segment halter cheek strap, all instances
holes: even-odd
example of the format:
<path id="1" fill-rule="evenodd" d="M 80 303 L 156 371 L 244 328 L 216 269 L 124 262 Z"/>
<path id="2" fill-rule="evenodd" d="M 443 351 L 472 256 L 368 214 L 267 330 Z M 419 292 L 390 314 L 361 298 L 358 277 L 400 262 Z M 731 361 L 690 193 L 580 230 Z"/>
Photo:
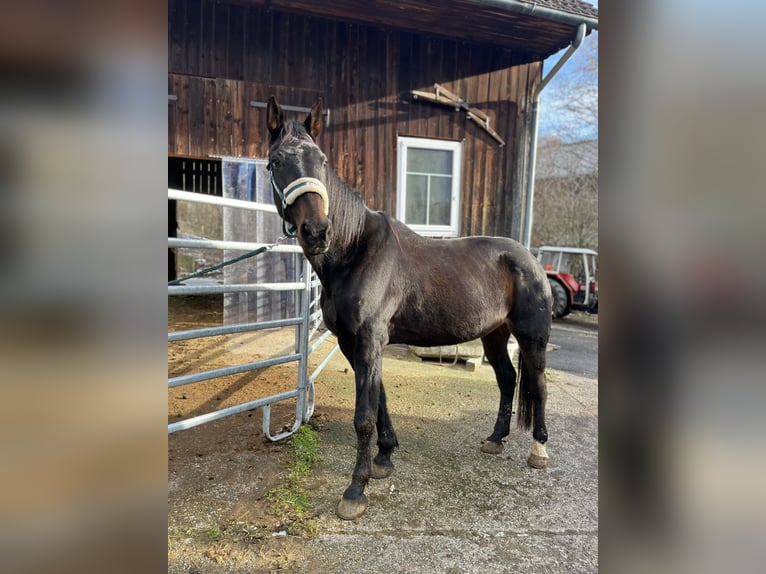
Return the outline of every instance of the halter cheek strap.
<path id="1" fill-rule="evenodd" d="M 282 202 L 283 233 L 288 237 L 295 237 L 297 234 L 297 229 L 291 225 L 289 227 L 284 217 L 286 207 L 293 204 L 297 198 L 306 193 L 312 192 L 320 195 L 323 200 L 323 212 L 326 217 L 329 213 L 329 200 L 325 185 L 318 179 L 307 177 L 300 178 L 292 182 L 282 191 L 277 184 L 269 165 L 268 167 L 271 172 L 270 180 L 273 189 Z"/>

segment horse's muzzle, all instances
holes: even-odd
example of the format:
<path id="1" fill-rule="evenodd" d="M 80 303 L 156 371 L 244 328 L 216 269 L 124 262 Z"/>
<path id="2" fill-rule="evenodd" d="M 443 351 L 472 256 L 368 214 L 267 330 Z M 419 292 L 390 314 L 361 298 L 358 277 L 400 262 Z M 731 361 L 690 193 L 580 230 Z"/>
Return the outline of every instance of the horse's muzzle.
<path id="1" fill-rule="evenodd" d="M 299 230 L 299 239 L 306 255 L 317 255 L 325 253 L 329 248 L 332 230 L 332 225 L 330 220 L 326 218 L 319 221 L 308 220 L 302 223 Z"/>

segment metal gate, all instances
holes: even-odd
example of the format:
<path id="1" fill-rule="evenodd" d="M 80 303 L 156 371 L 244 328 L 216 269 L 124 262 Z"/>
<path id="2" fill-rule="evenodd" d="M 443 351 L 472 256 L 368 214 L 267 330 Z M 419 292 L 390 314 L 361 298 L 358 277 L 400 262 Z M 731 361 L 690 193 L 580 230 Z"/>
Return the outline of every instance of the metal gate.
<path id="1" fill-rule="evenodd" d="M 319 303 L 320 284 L 298 245 L 266 245 L 261 243 L 168 237 L 168 248 L 179 248 L 246 251 L 266 249 L 258 257 L 269 257 L 278 253 L 292 253 L 296 259 L 294 281 L 272 283 L 168 286 L 168 295 L 201 295 L 225 293 L 295 292 L 293 309 L 288 309 L 287 316 L 278 319 L 172 332 L 168 333 L 168 344 L 179 341 L 276 328 L 293 327 L 295 331 L 295 352 L 258 361 L 168 378 L 168 389 L 212 379 L 294 362 L 298 364 L 296 387 L 288 391 L 191 417 L 168 425 L 168 433 L 184 430 L 225 417 L 259 408 L 263 410 L 263 432 L 270 440 L 275 441 L 288 437 L 312 417 L 314 406 L 314 380 L 339 348 L 336 344 L 315 369 L 309 374 L 309 356 L 332 335 L 328 329 L 320 334 L 322 319 Z M 190 192 L 168 189 L 168 200 L 195 202 L 245 210 L 276 213 L 276 208 L 270 204 L 230 199 Z M 272 403 L 296 398 L 295 422 L 290 430 L 272 436 L 270 427 Z"/>

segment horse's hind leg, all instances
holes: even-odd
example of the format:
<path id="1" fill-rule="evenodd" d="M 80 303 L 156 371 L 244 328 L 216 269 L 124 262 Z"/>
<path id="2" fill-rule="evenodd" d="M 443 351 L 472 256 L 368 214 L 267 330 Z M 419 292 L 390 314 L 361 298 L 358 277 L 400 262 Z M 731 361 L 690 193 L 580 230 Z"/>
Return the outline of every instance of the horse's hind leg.
<path id="1" fill-rule="evenodd" d="M 390 476 L 394 470 L 394 466 L 391 460 L 391 455 L 393 451 L 398 445 L 398 441 L 391 422 L 387 408 L 384 388 L 381 381 L 378 409 L 377 425 L 376 426 L 378 438 L 377 439 L 378 453 L 374 459 L 372 465 L 370 477 L 376 479 L 381 479 Z"/>
<path id="2" fill-rule="evenodd" d="M 510 328 L 505 324 L 483 337 L 482 341 L 485 354 L 494 371 L 500 392 L 500 401 L 498 414 L 493 433 L 482 443 L 481 450 L 486 453 L 493 454 L 499 454 L 503 448 L 502 439 L 509 435 L 510 429 L 510 422 L 512 414 L 512 404 L 516 382 L 516 372 L 511 362 L 507 347 L 510 335 Z"/>
<path id="3" fill-rule="evenodd" d="M 528 465 L 534 468 L 543 468 L 547 467 L 548 457 L 545 446 L 548 436 L 545 420 L 545 409 L 547 397 L 547 392 L 545 374 L 545 357 L 547 341 L 529 340 L 517 337 L 520 348 L 520 367 L 521 371 L 518 407 L 518 423 L 520 427 L 528 429 L 532 426 L 533 442 L 528 460 Z"/>

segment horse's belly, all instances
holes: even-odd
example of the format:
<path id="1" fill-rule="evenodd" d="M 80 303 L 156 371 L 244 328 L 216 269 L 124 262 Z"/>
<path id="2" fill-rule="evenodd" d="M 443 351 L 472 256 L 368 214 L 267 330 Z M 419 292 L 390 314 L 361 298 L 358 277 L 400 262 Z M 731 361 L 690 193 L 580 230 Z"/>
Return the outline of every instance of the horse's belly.
<path id="1" fill-rule="evenodd" d="M 415 333 L 395 332 L 390 337 L 389 342 L 395 344 L 402 344 L 425 347 L 453 345 L 466 342 L 480 337 L 481 335 L 477 334 L 472 336 L 460 336 L 443 333 L 433 333 L 429 334 L 423 333 Z"/>
<path id="2" fill-rule="evenodd" d="M 493 311 L 484 309 L 479 313 L 456 313 L 446 312 L 438 316 L 421 316 L 417 314 L 396 316 L 391 322 L 389 328 L 389 343 L 427 346 L 454 345 L 479 338 L 493 331 L 506 321 L 506 313 L 501 310 Z"/>

